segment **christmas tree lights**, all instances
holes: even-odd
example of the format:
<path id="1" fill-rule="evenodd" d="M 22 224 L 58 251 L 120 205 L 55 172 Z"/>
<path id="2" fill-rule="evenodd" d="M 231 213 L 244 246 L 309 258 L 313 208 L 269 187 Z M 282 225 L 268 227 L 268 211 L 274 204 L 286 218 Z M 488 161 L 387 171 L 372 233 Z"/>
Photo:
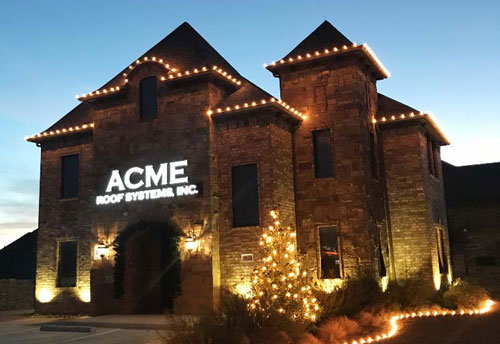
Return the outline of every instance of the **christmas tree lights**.
<path id="1" fill-rule="evenodd" d="M 249 301 L 249 309 L 266 313 L 278 312 L 286 315 L 295 320 L 306 321 L 315 321 L 320 311 L 320 307 L 312 292 L 313 278 L 303 267 L 301 255 L 297 252 L 296 243 L 296 231 L 291 226 L 283 227 L 279 220 L 279 213 L 276 209 L 269 213 L 273 220 L 273 224 L 263 229 L 259 244 L 261 248 L 261 263 L 254 271 L 252 275 L 252 296 Z"/>

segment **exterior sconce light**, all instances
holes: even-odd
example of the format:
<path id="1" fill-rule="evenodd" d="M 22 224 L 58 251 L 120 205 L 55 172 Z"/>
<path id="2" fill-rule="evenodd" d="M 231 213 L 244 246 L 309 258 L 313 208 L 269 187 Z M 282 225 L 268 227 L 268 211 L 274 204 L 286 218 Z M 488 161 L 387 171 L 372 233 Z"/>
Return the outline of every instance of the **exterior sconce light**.
<path id="1" fill-rule="evenodd" d="M 103 258 L 109 257 L 109 247 L 105 245 L 95 245 L 94 250 L 94 260 L 105 259 Z"/>
<path id="2" fill-rule="evenodd" d="M 186 239 L 185 244 L 186 249 L 189 251 L 193 251 L 197 250 L 198 246 L 198 240 L 196 240 L 196 238 L 192 236 L 188 236 Z"/>

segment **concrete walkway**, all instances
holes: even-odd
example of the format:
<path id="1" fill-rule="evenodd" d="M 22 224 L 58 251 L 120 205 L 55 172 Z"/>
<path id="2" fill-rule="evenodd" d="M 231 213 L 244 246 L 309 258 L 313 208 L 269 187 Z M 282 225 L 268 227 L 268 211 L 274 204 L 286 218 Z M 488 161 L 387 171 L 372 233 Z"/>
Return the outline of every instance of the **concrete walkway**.
<path id="1" fill-rule="evenodd" d="M 80 326 L 86 326 L 102 328 L 138 329 L 163 330 L 167 330 L 171 329 L 175 322 L 190 322 L 194 321 L 195 317 L 187 315 L 173 315 L 151 314 L 136 314 L 132 315 L 124 314 L 114 314 L 112 315 L 107 315 L 91 317 L 82 317 L 67 319 L 59 319 L 49 323 L 52 325 Z"/>

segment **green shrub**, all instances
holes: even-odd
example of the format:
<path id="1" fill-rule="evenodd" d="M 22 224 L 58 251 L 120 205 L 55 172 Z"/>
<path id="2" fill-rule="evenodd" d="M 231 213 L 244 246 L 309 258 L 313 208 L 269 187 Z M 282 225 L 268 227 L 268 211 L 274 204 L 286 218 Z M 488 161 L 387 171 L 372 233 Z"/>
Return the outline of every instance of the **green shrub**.
<path id="1" fill-rule="evenodd" d="M 401 309 L 430 305 L 434 303 L 438 294 L 432 285 L 432 284 L 424 282 L 426 279 L 419 275 L 411 275 L 404 279 L 401 279 L 396 282 L 390 282 L 386 292 L 386 297 L 387 303 L 398 307 Z"/>
<path id="2" fill-rule="evenodd" d="M 488 299 L 488 294 L 486 290 L 479 286 L 457 278 L 442 295 L 440 302 L 439 302 L 441 306 L 451 309 L 469 309 L 476 308 L 483 302 Z"/>
<path id="3" fill-rule="evenodd" d="M 162 335 L 163 343 L 188 344 L 266 344 L 270 343 L 283 344 L 296 343 L 305 334 L 307 324 L 296 322 L 277 312 L 269 312 L 265 315 L 261 313 L 249 311 L 245 300 L 235 295 L 230 295 L 223 298 L 220 310 L 203 316 L 192 323 L 179 320 L 172 330 L 170 335 Z"/>

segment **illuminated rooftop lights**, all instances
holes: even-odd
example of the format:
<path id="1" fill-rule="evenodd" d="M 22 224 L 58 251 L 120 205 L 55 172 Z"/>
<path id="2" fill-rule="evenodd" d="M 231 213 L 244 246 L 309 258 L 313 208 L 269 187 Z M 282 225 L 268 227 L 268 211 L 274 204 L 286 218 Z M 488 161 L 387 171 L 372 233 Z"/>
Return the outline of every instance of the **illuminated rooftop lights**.
<path id="1" fill-rule="evenodd" d="M 83 131 L 90 130 L 94 127 L 94 123 L 90 123 L 86 124 L 78 125 L 71 127 L 53 130 L 42 132 L 41 133 L 30 136 L 26 136 L 25 139 L 27 141 L 34 141 L 37 139 L 44 137 L 50 137 L 67 134 L 74 132 L 79 132 Z"/>
<path id="2" fill-rule="evenodd" d="M 119 91 L 121 87 L 128 83 L 128 74 L 125 72 L 122 73 L 123 79 L 121 86 L 117 85 L 113 87 L 100 89 L 93 91 L 94 92 L 85 93 L 81 95 L 76 95 L 75 98 L 79 100 L 87 99 L 105 94 L 114 93 Z M 132 64 L 126 69 L 130 72 L 139 65 L 146 62 L 154 62 L 162 65 L 166 70 L 174 72 L 178 70 L 175 68 L 171 68 L 168 63 L 164 63 L 164 59 L 153 56 L 150 57 L 146 56 L 141 59 L 136 60 L 135 63 Z"/>
<path id="3" fill-rule="evenodd" d="M 291 57 L 286 60 L 282 59 L 277 62 L 273 61 L 270 65 L 264 64 L 264 68 L 272 67 L 278 65 L 297 63 L 313 58 L 324 57 L 329 55 L 333 55 L 339 53 L 343 53 L 348 51 L 361 50 L 365 52 L 372 60 L 386 78 L 390 77 L 390 73 L 380 60 L 378 58 L 368 44 L 364 43 L 361 46 L 353 42 L 352 46 L 343 45 L 342 47 L 334 47 L 331 49 L 325 49 L 321 52 L 317 51 L 305 54 L 306 59 L 304 59 L 302 55 L 297 55 L 295 58 Z"/>
<path id="4" fill-rule="evenodd" d="M 234 83 L 239 86 L 240 84 L 241 86 L 241 81 L 240 81 L 234 77 L 230 74 L 225 71 L 221 68 L 217 66 L 213 65 L 212 70 L 213 70 L 221 75 Z"/>
<path id="5" fill-rule="evenodd" d="M 278 104 L 274 106 L 279 106 L 284 108 L 287 112 L 303 120 L 307 119 L 307 116 L 303 114 L 299 111 L 281 100 L 273 98 L 268 99 L 270 100 L 263 99 L 259 101 L 246 102 L 246 103 L 240 105 L 236 105 L 232 107 L 231 106 L 227 106 L 223 108 L 218 108 L 215 110 L 211 109 L 207 111 L 207 115 L 211 116 L 214 112 L 221 113 L 225 113 L 242 109 L 255 107 L 264 105 L 273 104 Z"/>
<path id="6" fill-rule="evenodd" d="M 434 115 L 429 111 L 427 112 L 423 112 L 415 113 L 413 112 L 405 114 L 404 113 L 395 115 L 387 115 L 377 119 L 377 118 L 373 117 L 371 121 L 374 124 L 385 122 L 398 121 L 407 120 L 417 118 L 427 118 L 435 127 L 438 131 L 443 137 L 448 144 L 449 142 L 447 136 L 441 128 Z"/>

